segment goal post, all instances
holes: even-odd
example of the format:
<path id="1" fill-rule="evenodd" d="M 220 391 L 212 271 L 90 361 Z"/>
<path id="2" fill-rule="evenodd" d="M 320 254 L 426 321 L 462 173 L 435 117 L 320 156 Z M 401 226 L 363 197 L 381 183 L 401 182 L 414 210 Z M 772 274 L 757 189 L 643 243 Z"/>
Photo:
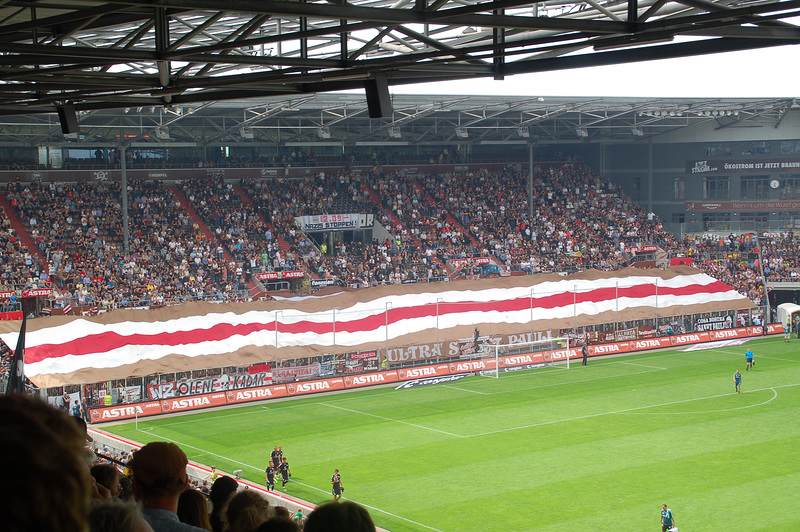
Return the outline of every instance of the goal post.
<path id="1" fill-rule="evenodd" d="M 570 369 L 570 357 L 574 354 L 570 346 L 570 340 L 566 337 L 556 337 L 537 341 L 492 345 L 492 353 L 494 360 L 493 368 L 481 373 L 487 376 L 498 378 L 500 374 L 509 372 L 547 367 L 553 367 L 563 369 Z"/>

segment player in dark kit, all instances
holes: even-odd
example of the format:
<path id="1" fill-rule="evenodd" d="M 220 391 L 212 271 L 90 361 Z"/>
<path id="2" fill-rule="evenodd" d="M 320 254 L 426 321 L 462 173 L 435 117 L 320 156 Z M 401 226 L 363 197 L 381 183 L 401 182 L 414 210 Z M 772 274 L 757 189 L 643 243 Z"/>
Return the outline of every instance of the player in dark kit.
<path id="1" fill-rule="evenodd" d="M 341 478 L 338 469 L 335 469 L 334 475 L 331 478 L 332 488 L 332 492 L 334 496 L 334 502 L 340 500 L 341 496 L 344 489 L 341 482 Z"/>
<path id="2" fill-rule="evenodd" d="M 285 492 L 286 490 L 286 484 L 288 483 L 291 472 L 290 471 L 288 461 L 284 457 L 282 463 L 278 467 L 278 471 L 280 472 L 282 479 L 282 487 Z"/>
<path id="3" fill-rule="evenodd" d="M 588 362 L 588 348 L 586 344 L 584 344 L 581 351 L 582 355 L 582 366 L 586 366 Z"/>
<path id="4" fill-rule="evenodd" d="M 282 450 L 280 450 L 278 446 L 275 446 L 273 450 L 270 454 L 270 458 L 273 464 L 277 467 L 282 461 Z"/>
<path id="5" fill-rule="evenodd" d="M 267 491 L 274 491 L 275 479 L 276 467 L 271 459 L 265 471 L 266 475 Z"/>
<path id="6" fill-rule="evenodd" d="M 735 391 L 740 394 L 741 384 L 741 375 L 738 369 L 737 369 L 733 376 L 733 378 L 735 386 Z"/>

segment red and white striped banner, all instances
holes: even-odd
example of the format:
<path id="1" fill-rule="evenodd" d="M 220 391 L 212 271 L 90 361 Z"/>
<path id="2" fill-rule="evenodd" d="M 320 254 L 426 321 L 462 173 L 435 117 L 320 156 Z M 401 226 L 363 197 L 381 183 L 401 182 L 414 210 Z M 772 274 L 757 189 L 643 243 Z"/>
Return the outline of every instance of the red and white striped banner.
<path id="1" fill-rule="evenodd" d="M 680 274 L 634 270 L 636 275 L 596 274 L 591 279 L 530 276 L 495 280 L 487 283 L 454 282 L 391 288 L 392 294 L 369 299 L 372 294 L 388 294 L 368 290 L 325 297 L 300 297 L 271 302 L 232 305 L 192 304 L 151 311 L 108 312 L 97 317 L 77 317 L 67 321 L 35 320 L 29 327 L 26 340 L 26 375 L 35 382 L 48 375 L 64 382 L 78 378 L 84 383 L 92 371 L 137 368 L 137 375 L 163 371 L 171 366 L 178 370 L 187 358 L 203 357 L 204 367 L 212 367 L 215 355 L 219 366 L 228 364 L 230 354 L 253 353 L 253 362 L 271 360 L 277 344 L 281 349 L 302 348 L 306 355 L 367 350 L 399 338 L 411 346 L 417 338 L 440 332 L 443 340 L 451 329 L 463 331 L 479 325 L 483 334 L 490 334 L 493 328 L 527 329 L 533 321 L 538 330 L 548 330 L 547 323 L 559 319 L 590 324 L 592 315 L 635 312 L 653 314 L 653 308 L 685 307 L 686 312 L 704 312 L 704 306 L 716 303 L 732 309 L 753 307 L 751 301 L 724 284 L 703 273 Z M 0 337 L 8 345 L 15 345 L 17 333 L 7 332 Z M 80 371 L 80 377 L 65 377 Z M 535 283 L 540 277 L 552 280 Z M 44 379 L 52 387 L 53 380 Z"/>

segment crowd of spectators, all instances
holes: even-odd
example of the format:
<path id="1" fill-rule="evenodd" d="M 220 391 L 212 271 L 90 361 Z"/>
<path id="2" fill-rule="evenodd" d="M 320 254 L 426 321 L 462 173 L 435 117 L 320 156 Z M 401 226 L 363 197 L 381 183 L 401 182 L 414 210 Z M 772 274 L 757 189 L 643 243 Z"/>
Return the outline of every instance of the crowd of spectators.
<path id="1" fill-rule="evenodd" d="M 103 181 L 80 183 L 12 183 L 5 189 L 5 196 L 38 249 L 29 250 L 3 212 L 0 216 L 0 286 L 9 289 L 52 287 L 56 294 L 55 306 L 70 305 L 106 309 L 144 305 L 163 305 L 188 300 L 226 300 L 247 298 L 248 273 L 303 269 L 313 276 L 355 287 L 445 279 L 459 272 L 452 261 L 478 257 L 491 259 L 506 271 L 569 272 L 592 268 L 611 270 L 630 264 L 632 246 L 656 245 L 666 253 L 692 256 L 696 265 L 762 304 L 764 295 L 762 272 L 767 281 L 792 281 L 798 278 L 796 243 L 791 235 L 768 235 L 762 242 L 762 262 L 753 255 L 755 244 L 745 235 L 677 240 L 651 212 L 646 212 L 615 186 L 584 165 L 570 162 L 534 167 L 532 214 L 529 210 L 527 174 L 511 168 L 455 174 L 385 175 L 379 167 L 365 173 L 344 168 L 334 174 L 312 173 L 301 179 L 249 178 L 238 184 L 212 172 L 208 179 L 177 182 L 177 186 L 199 216 L 195 217 L 162 181 L 131 181 L 128 187 L 130 240 L 125 251 L 119 184 Z M 372 214 L 386 232 L 371 239 L 365 231 L 341 239 L 342 234 L 303 232 L 295 217 L 339 213 Z M 5 299 L 2 310 L 18 310 L 17 302 Z M 294 157 L 309 157 L 302 149 Z"/>

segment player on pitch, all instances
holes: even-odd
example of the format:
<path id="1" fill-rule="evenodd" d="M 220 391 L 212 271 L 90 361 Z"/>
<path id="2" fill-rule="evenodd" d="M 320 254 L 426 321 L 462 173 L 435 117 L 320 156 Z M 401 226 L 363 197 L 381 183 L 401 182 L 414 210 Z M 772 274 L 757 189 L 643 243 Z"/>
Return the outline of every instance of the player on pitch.
<path id="1" fill-rule="evenodd" d="M 745 353 L 746 359 L 746 371 L 749 371 L 754 365 L 754 359 L 753 361 L 754 356 L 752 351 L 749 347 Z"/>
<path id="2" fill-rule="evenodd" d="M 341 478 L 338 469 L 335 469 L 333 476 L 331 477 L 332 491 L 334 498 L 334 502 L 338 501 L 341 497 L 344 489 L 341 482 Z"/>
<path id="3" fill-rule="evenodd" d="M 735 391 L 740 394 L 741 382 L 741 375 L 739 370 L 737 369 L 733 376 L 733 378 L 735 386 Z"/>

